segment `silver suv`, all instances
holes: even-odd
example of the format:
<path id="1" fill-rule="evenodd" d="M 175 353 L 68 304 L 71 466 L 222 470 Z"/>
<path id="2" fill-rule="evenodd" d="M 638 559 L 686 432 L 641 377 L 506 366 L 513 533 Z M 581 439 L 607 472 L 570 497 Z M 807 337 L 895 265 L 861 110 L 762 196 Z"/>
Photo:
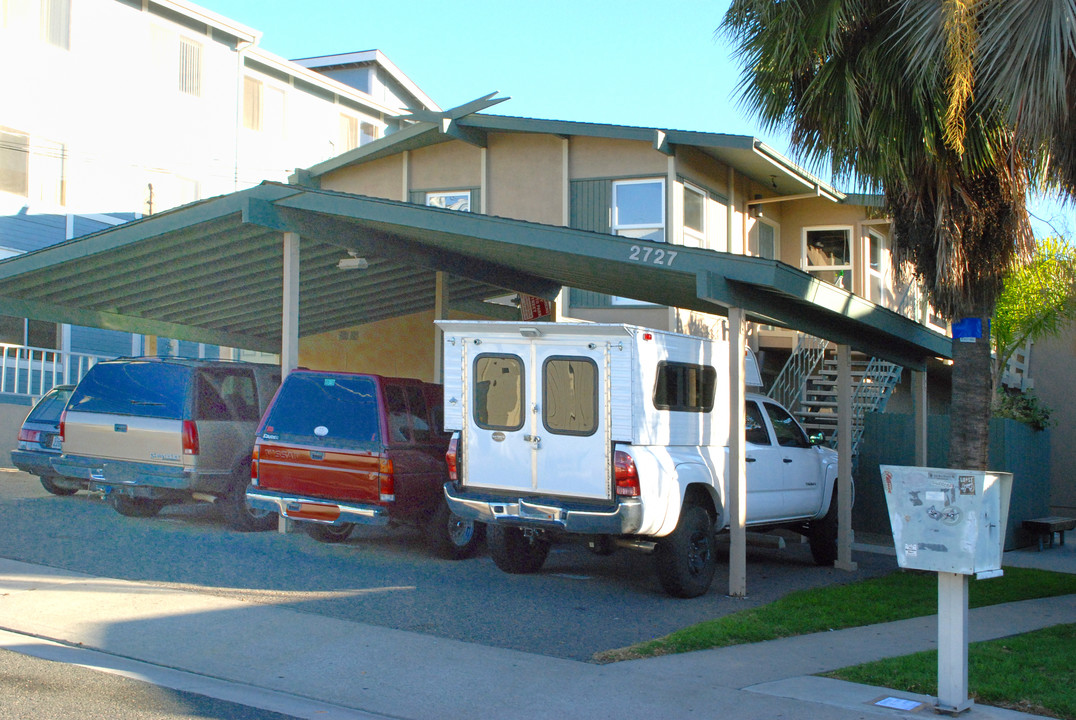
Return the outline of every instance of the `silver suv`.
<path id="1" fill-rule="evenodd" d="M 51 462 L 58 474 L 87 481 L 91 490 L 101 491 L 120 514 L 135 517 L 152 517 L 168 504 L 195 500 L 216 502 L 230 525 L 239 530 L 267 530 L 277 522 L 273 514 L 248 508 L 245 497 L 254 439 L 260 417 L 280 383 L 280 370 L 275 366 L 227 361 L 148 357 L 101 362 L 94 366 L 77 386 L 60 421 L 63 454 Z"/>

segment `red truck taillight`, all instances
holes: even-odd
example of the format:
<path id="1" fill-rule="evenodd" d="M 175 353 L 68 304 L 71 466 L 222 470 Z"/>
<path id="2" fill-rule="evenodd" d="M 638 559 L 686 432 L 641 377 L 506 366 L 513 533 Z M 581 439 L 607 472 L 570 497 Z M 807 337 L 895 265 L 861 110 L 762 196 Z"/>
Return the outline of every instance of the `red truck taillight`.
<path id="1" fill-rule="evenodd" d="M 258 466 L 260 458 L 260 446 L 256 444 L 254 445 L 252 454 L 251 463 L 251 481 L 254 486 L 258 486 Z"/>
<path id="2" fill-rule="evenodd" d="M 199 438 L 196 423 L 192 420 L 182 420 L 182 451 L 184 455 L 199 455 Z"/>
<path id="3" fill-rule="evenodd" d="M 453 434 L 450 440 L 445 456 L 449 479 L 452 481 L 458 481 L 458 467 L 457 463 L 458 457 L 458 445 L 459 435 Z"/>
<path id="4" fill-rule="evenodd" d="M 633 458 L 625 451 L 616 451 L 614 457 L 614 474 L 617 496 L 626 497 L 637 497 L 641 494 L 638 474 Z"/>
<path id="5" fill-rule="evenodd" d="M 381 502 L 395 502 L 394 483 L 394 469 L 392 460 L 388 457 L 382 456 L 379 461 L 379 498 Z"/>

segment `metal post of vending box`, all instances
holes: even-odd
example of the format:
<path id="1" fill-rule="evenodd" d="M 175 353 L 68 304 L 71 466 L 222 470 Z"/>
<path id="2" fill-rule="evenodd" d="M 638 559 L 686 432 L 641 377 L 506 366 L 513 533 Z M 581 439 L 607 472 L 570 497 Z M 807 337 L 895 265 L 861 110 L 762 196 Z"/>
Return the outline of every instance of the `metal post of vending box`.
<path id="1" fill-rule="evenodd" d="M 938 688 L 937 711 L 955 715 L 970 708 L 973 703 L 968 697 L 968 607 L 969 575 L 939 571 L 938 577 Z"/>

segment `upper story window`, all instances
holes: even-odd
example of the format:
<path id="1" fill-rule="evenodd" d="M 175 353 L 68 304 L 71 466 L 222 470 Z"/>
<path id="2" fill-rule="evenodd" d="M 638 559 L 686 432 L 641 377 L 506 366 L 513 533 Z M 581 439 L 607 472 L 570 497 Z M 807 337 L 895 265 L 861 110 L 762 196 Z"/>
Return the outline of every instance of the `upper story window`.
<path id="1" fill-rule="evenodd" d="M 284 134 L 284 115 L 285 93 L 280 88 L 272 87 L 254 77 L 244 77 L 243 116 L 243 126 L 248 129 L 258 131 L 263 131 L 269 134 L 280 136 Z"/>
<path id="2" fill-rule="evenodd" d="M 341 152 L 346 152 L 355 148 L 359 147 L 360 141 L 359 128 L 359 121 L 357 117 L 352 116 L 340 113 L 340 136 Z"/>
<path id="3" fill-rule="evenodd" d="M 694 185 L 684 182 L 683 187 L 683 245 L 695 247 L 704 247 L 706 243 L 706 215 L 707 193 Z"/>
<path id="4" fill-rule="evenodd" d="M 852 249 L 851 244 L 852 228 L 844 226 L 804 228 L 801 263 L 802 268 L 821 280 L 851 291 Z"/>
<path id="5" fill-rule="evenodd" d="M 757 217 L 749 233 L 748 242 L 748 251 L 752 256 L 770 259 L 778 259 L 779 251 L 778 243 L 779 233 L 776 224 Z"/>
<path id="6" fill-rule="evenodd" d="M 380 128 L 375 124 L 367 122 L 362 122 L 360 125 L 360 145 L 370 142 L 379 138 L 380 136 Z"/>
<path id="7" fill-rule="evenodd" d="M 868 229 L 868 299 L 877 304 L 887 306 L 892 296 L 892 290 L 889 286 L 889 280 L 890 258 L 888 250 L 888 238 L 874 229 Z"/>
<path id="8" fill-rule="evenodd" d="M 64 49 L 70 49 L 70 0 L 41 0 L 41 33 L 42 39 L 52 46 Z"/>
<path id="9" fill-rule="evenodd" d="M 613 181 L 612 230 L 615 235 L 657 241 L 665 241 L 665 179 Z"/>
<path id="10" fill-rule="evenodd" d="M 443 192 L 430 192 L 426 193 L 426 205 L 432 207 L 436 207 L 454 210 L 465 211 L 471 211 L 471 195 L 470 191 L 445 191 Z"/>
<path id="11" fill-rule="evenodd" d="M 63 205 L 65 201 L 65 169 L 66 149 L 63 144 L 30 136 L 17 131 L 0 128 L 0 191 L 51 205 Z"/>
<path id="12" fill-rule="evenodd" d="M 196 97 L 202 97 L 202 46 L 194 41 L 184 38 L 179 38 L 178 87 L 181 92 Z"/>
<path id="13" fill-rule="evenodd" d="M 251 77 L 244 77 L 243 114 L 243 127 L 256 131 L 262 129 L 262 107 L 263 83 Z"/>

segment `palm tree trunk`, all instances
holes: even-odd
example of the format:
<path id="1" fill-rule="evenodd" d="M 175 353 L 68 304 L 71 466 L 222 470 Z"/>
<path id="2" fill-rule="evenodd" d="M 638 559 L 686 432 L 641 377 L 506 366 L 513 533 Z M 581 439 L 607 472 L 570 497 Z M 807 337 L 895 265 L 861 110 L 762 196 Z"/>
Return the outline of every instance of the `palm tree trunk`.
<path id="1" fill-rule="evenodd" d="M 949 467 L 957 469 L 987 470 L 989 445 L 989 425 L 992 414 L 993 388 L 991 368 L 991 349 L 989 327 L 989 320 L 992 313 L 986 313 L 981 316 L 984 337 L 956 339 L 953 343 L 953 356 L 950 419 Z"/>

